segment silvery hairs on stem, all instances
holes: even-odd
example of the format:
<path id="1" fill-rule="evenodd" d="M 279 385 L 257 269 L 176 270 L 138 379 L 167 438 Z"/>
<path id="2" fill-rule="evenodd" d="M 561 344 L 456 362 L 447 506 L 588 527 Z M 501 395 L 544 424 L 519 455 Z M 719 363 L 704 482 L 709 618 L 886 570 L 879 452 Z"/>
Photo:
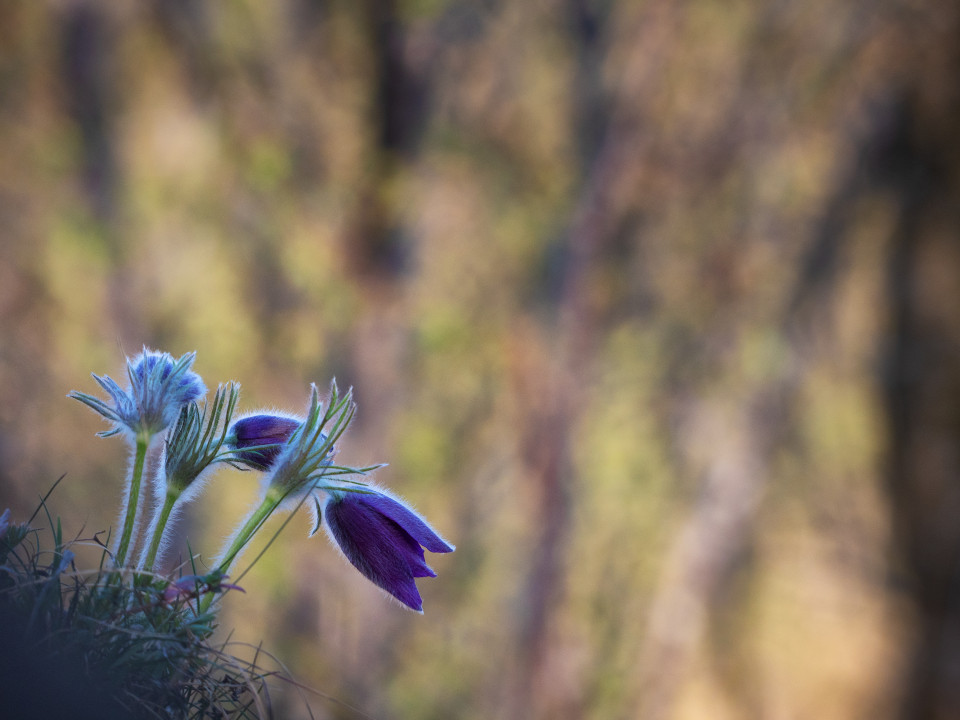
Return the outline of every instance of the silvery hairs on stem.
<path id="1" fill-rule="evenodd" d="M 231 382 L 219 385 L 212 401 L 202 407 L 195 401 L 183 407 L 176 423 L 166 439 L 154 486 L 155 504 L 153 519 L 146 536 L 151 539 L 149 545 L 143 549 L 138 567 L 150 571 L 156 558 L 171 541 L 167 528 L 185 504 L 198 496 L 212 470 L 221 462 L 239 468 L 237 452 L 224 444 L 239 397 L 240 385 Z"/>
<path id="2" fill-rule="evenodd" d="M 175 361 L 169 353 L 152 351 L 144 347 L 142 353 L 133 359 L 127 358 L 126 367 L 129 384 L 125 390 L 109 376 L 92 375 L 96 381 L 110 396 L 112 405 L 94 396 L 76 390 L 67 395 L 83 403 L 114 424 L 110 430 L 98 433 L 102 438 L 120 434 L 135 448 L 133 464 L 124 485 L 119 522 L 123 529 L 113 547 L 114 560 L 117 567 L 124 567 L 131 542 L 135 545 L 140 522 L 139 513 L 140 490 L 147 451 L 157 437 L 176 421 L 181 409 L 205 395 L 206 388 L 200 376 L 190 369 L 196 356 L 194 352 L 187 353 Z"/>

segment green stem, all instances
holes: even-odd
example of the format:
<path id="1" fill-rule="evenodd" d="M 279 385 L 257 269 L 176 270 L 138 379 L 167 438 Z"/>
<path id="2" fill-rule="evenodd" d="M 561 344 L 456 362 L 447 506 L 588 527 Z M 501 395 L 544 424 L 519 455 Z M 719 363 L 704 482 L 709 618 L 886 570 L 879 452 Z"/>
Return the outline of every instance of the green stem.
<path id="1" fill-rule="evenodd" d="M 147 448 L 149 443 L 149 437 L 142 435 L 137 435 L 136 453 L 130 488 L 126 501 L 125 518 L 123 530 L 115 559 L 117 566 L 123 567 L 133 532 L 139 501 L 139 496 Z"/>
<path id="2" fill-rule="evenodd" d="M 276 508 L 280 504 L 282 497 L 280 493 L 271 488 L 262 502 L 250 515 L 245 523 L 233 540 L 230 546 L 222 558 L 217 569 L 224 574 L 228 573 L 229 568 L 237 556 L 259 527 Z"/>
<path id="3" fill-rule="evenodd" d="M 263 501 L 250 514 L 241 529 L 237 532 L 218 565 L 216 570 L 224 575 L 228 573 L 230 567 L 241 551 L 268 517 L 279 505 L 283 499 L 283 494 L 275 488 L 271 487 Z M 207 610 L 212 603 L 215 596 L 215 593 L 208 593 L 202 599 L 199 606 L 200 612 Z"/>
<path id="4" fill-rule="evenodd" d="M 149 572 L 152 570 L 163 534 L 172 510 L 176 502 L 179 497 L 179 493 L 168 490 L 166 495 L 166 499 L 158 517 L 152 538 L 143 563 L 141 564 L 143 570 Z"/>

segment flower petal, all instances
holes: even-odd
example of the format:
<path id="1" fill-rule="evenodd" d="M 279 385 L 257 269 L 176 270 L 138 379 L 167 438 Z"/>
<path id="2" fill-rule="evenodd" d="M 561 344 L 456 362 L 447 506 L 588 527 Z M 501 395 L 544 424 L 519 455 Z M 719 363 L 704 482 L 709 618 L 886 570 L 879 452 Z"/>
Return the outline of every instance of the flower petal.
<path id="1" fill-rule="evenodd" d="M 454 551 L 455 547 L 439 536 L 420 515 L 400 501 L 390 495 L 379 493 L 366 496 L 367 504 L 402 527 L 412 538 L 429 551 L 436 553 L 446 553 Z"/>
<path id="2" fill-rule="evenodd" d="M 351 564 L 376 585 L 415 611 L 422 612 L 422 601 L 413 577 L 422 577 L 429 570 L 424 563 L 419 543 L 393 520 L 379 512 L 369 501 L 374 495 L 349 494 L 342 498 L 330 498 L 323 514 L 331 536 Z"/>
<path id="3" fill-rule="evenodd" d="M 266 414 L 259 414 L 246 417 L 236 421 L 231 428 L 231 436 L 228 442 L 239 451 L 245 448 L 267 445 L 271 446 L 245 452 L 239 454 L 242 461 L 259 470 L 268 470 L 273 464 L 283 445 L 287 443 L 293 433 L 302 423 L 302 419 Z"/>
<path id="4" fill-rule="evenodd" d="M 187 353 L 176 361 L 167 353 L 157 353 L 144 348 L 144 352 L 133 359 L 127 358 L 128 389 L 124 389 L 110 377 L 93 374 L 93 378 L 110 397 L 113 406 L 84 394 L 76 393 L 70 395 L 83 402 L 116 425 L 109 432 L 97 434 L 104 436 L 116 434 L 124 428 L 135 435 L 143 433 L 152 438 L 175 422 L 182 407 L 198 400 L 207 392 L 200 376 L 189 370 L 195 358 L 195 353 Z"/>
<path id="5" fill-rule="evenodd" d="M 263 414 L 259 414 L 240 419 L 233 424 L 233 431 L 237 438 L 237 447 L 241 448 L 273 441 L 285 443 L 296 429 L 302 424 L 302 420 L 283 416 Z"/>

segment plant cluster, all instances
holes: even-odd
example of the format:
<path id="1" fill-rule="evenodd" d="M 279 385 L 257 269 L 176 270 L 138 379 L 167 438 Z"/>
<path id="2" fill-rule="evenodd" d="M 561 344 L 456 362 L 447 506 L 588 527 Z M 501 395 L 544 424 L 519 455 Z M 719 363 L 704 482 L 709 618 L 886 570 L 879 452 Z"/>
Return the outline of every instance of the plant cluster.
<path id="1" fill-rule="evenodd" d="M 145 348 L 136 358 L 128 358 L 126 388 L 106 376 L 93 376 L 109 397 L 108 401 L 79 391 L 69 393 L 112 424 L 101 436 L 120 436 L 129 443 L 133 456 L 121 498 L 118 532 L 101 544 L 98 537 L 65 541 L 59 519 L 55 520 L 47 505 L 48 493 L 28 523 L 11 523 L 9 510 L 0 515 L 0 647 L 0 703 L 16 717 L 70 717 L 255 718 L 271 717 L 268 682 L 286 674 L 263 668 L 266 655 L 258 650 L 250 661 L 233 656 L 230 643 L 212 644 L 217 612 L 223 593 L 240 587 L 227 580 L 239 557 L 273 514 L 306 506 L 314 518 L 312 535 L 323 526 L 334 545 L 367 578 L 406 607 L 423 613 L 416 578 L 436 576 L 425 560 L 425 550 L 442 554 L 454 550 L 421 516 L 391 492 L 364 480 L 377 466 L 354 468 L 336 463 L 336 446 L 357 411 L 350 390 L 343 394 L 332 381 L 325 404 L 314 385 L 303 416 L 261 412 L 237 415 L 239 384 L 220 384 L 208 403 L 204 382 L 193 370 L 194 352 L 178 358 Z M 214 469 L 221 465 L 262 473 L 260 497 L 208 566 L 194 555 L 170 577 L 154 570 L 171 543 L 175 517 L 187 503 L 197 499 Z M 102 550 L 98 568 L 78 570 L 72 546 L 96 543 Z M 33 523 L 42 509 L 48 519 L 53 548 L 46 549 Z M 42 681 L 53 668 L 60 684 L 56 693 L 43 692 Z M 57 698 L 70 697 L 69 706 L 57 706 Z M 147 484 L 154 502 L 142 497 Z"/>

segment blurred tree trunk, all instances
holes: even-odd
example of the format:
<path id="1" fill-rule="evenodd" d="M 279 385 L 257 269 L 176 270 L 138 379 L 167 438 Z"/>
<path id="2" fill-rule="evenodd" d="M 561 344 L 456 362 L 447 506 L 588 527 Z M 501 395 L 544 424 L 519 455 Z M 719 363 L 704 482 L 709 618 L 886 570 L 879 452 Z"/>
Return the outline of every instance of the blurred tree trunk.
<path id="1" fill-rule="evenodd" d="M 94 215 L 100 222 L 107 223 L 114 217 L 116 201 L 117 174 L 112 117 L 113 39 L 106 11 L 95 3 L 82 1 L 69 4 L 63 14 L 61 34 L 62 40 L 61 65 L 68 112 L 76 125 L 80 140 L 82 185 Z"/>
<path id="2" fill-rule="evenodd" d="M 120 98 L 116 86 L 119 70 L 117 61 L 118 23 L 109 6 L 87 0 L 78 0 L 64 5 L 60 18 L 59 39 L 59 69 L 66 112 L 76 128 L 78 143 L 77 183 L 93 221 L 90 236 L 102 245 L 117 266 L 122 267 L 127 260 L 128 240 L 121 236 L 122 170 L 118 154 L 118 136 L 115 119 Z M 145 338 L 140 310 L 142 301 L 131 288 L 128 274 L 119 271 L 110 281 L 112 319 L 116 324 L 118 337 Z"/>
<path id="3" fill-rule="evenodd" d="M 399 400 L 397 385 L 406 334 L 401 321 L 404 277 L 409 249 L 405 247 L 403 224 L 398 199 L 408 166 L 414 158 L 426 113 L 426 81 L 408 61 L 405 50 L 406 34 L 395 0 L 364 0 L 361 20 L 372 60 L 372 75 L 369 80 L 369 99 L 367 169 L 356 190 L 356 205 L 345 231 L 345 254 L 348 266 L 362 292 L 365 308 L 353 334 L 352 365 L 357 376 L 358 402 L 373 411 L 360 414 L 357 430 L 367 438 L 371 452 L 386 452 L 387 420 L 392 414 L 388 408 Z"/>
<path id="4" fill-rule="evenodd" d="M 920 65 L 898 103 L 890 133 L 874 157 L 879 175 L 890 189 L 898 212 L 889 257 L 888 286 L 890 322 L 886 361 L 885 391 L 889 436 L 888 474 L 890 504 L 900 558 L 910 577 L 909 589 L 918 624 L 916 641 L 903 687 L 901 718 L 943 720 L 960 717 L 960 191 L 960 143 L 956 132 L 960 115 L 957 84 L 960 38 L 955 11 L 951 31 L 934 40 L 944 45 L 930 54 L 948 62 L 938 66 Z"/>
<path id="5" fill-rule="evenodd" d="M 409 60 L 406 52 L 407 34 L 396 0 L 366 0 L 358 7 L 360 28 L 368 44 L 372 72 L 367 85 L 369 109 L 366 121 L 366 168 L 355 191 L 355 205 L 344 232 L 344 254 L 348 271 L 353 277 L 362 303 L 360 315 L 354 320 L 350 334 L 350 366 L 348 374 L 355 386 L 360 410 L 351 437 L 373 457 L 390 457 L 391 422 L 403 400 L 404 361 L 410 334 L 404 282 L 411 252 L 402 214 L 402 202 L 408 170 L 414 161 L 427 112 L 427 80 Z M 357 648 L 356 660 L 342 669 L 355 697 L 375 696 L 374 688 L 386 682 L 402 659 L 404 625 L 394 622 L 383 626 L 386 636 Z"/>
<path id="6" fill-rule="evenodd" d="M 407 37 L 396 0 L 365 0 L 362 7 L 372 62 L 370 127 L 369 170 L 358 192 L 357 211 L 348 234 L 347 256 L 353 271 L 360 277 L 389 283 L 403 272 L 407 262 L 407 250 L 404 246 L 397 205 L 405 166 L 415 157 L 424 126 L 429 98 L 429 82 L 425 68 L 410 63 L 406 50 Z"/>
<path id="7" fill-rule="evenodd" d="M 590 293 L 598 264 L 617 227 L 618 215 L 611 198 L 622 178 L 625 161 L 623 153 L 636 129 L 633 123 L 614 117 L 613 101 L 628 102 L 633 98 L 609 98 L 601 76 L 605 11 L 584 0 L 568 0 L 565 8 L 576 57 L 572 91 L 576 100 L 571 125 L 577 141 L 582 185 L 566 233 L 556 332 L 550 337 L 537 337 L 532 361 L 518 369 L 518 390 L 528 414 L 521 421 L 521 453 L 533 487 L 533 539 L 528 576 L 519 596 L 520 616 L 517 641 L 517 665 L 510 696 L 511 718 L 573 718 L 582 715 L 574 689 L 560 686 L 554 670 L 564 659 L 554 645 L 556 614 L 566 593 L 568 554 L 576 489 L 572 455 L 573 437 L 585 400 L 583 388 L 590 371 L 602 320 Z"/>
<path id="8" fill-rule="evenodd" d="M 956 131 L 960 117 L 960 16 L 957 7 L 928 3 L 903 24 L 904 34 L 890 50 L 898 53 L 898 74 L 890 79 L 883 95 L 873 97 L 868 129 L 859 140 L 854 166 L 825 209 L 821 232 L 805 271 L 804 289 L 822 285 L 837 273 L 840 243 L 849 235 L 850 209 L 863 196 L 881 196 L 894 213 L 887 257 L 888 334 L 883 352 L 882 380 L 888 432 L 885 474 L 894 534 L 894 563 L 908 577 L 907 590 L 916 624 L 914 643 L 905 662 L 898 715 L 903 718 L 941 720 L 960 717 L 960 144 Z"/>

